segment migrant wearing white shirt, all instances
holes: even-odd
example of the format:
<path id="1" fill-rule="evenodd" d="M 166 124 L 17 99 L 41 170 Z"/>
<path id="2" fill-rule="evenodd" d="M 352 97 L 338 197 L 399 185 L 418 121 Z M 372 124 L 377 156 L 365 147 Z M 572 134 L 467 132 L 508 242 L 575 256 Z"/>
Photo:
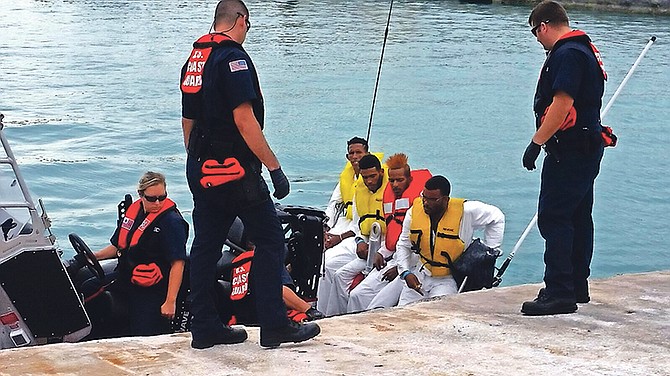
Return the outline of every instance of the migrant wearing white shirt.
<path id="1" fill-rule="evenodd" d="M 341 216 L 338 222 L 345 220 L 349 222 L 347 227 L 344 227 L 341 233 L 352 231 L 356 236 L 345 238 L 339 243 L 333 247 L 326 250 L 324 254 L 323 267 L 324 272 L 319 281 L 317 292 L 317 309 L 323 313 L 331 312 L 329 299 L 332 292 L 334 276 L 337 270 L 349 263 L 357 258 L 356 251 L 356 237 L 360 235 L 360 230 L 357 224 L 359 217 L 357 213 L 355 204 L 354 202 L 352 209 L 353 220 L 347 220 L 345 216 Z"/>
<path id="2" fill-rule="evenodd" d="M 403 278 L 408 273 L 414 274 L 419 280 L 423 288 L 424 296 L 405 285 L 401 294 L 399 305 L 404 305 L 425 298 L 458 293 L 458 286 L 451 275 L 440 277 L 432 277 L 429 270 L 423 266 L 421 258 L 412 257 L 414 253 L 411 248 L 410 232 L 412 217 L 412 210 L 408 210 L 404 220 L 402 232 L 396 245 L 396 257 L 398 264 L 398 271 Z M 459 231 L 459 237 L 464 243 L 466 249 L 472 242 L 475 231 L 484 230 L 484 235 L 483 243 L 492 248 L 498 248 L 502 243 L 505 224 L 505 217 L 501 210 L 494 206 L 477 201 L 464 201 L 463 210 Z"/>
<path id="3" fill-rule="evenodd" d="M 330 233 L 339 235 L 349 230 L 351 225 L 352 220 L 348 219 L 346 216 L 346 209 L 344 206 L 343 199 L 339 181 L 332 194 L 325 212 L 328 219 L 327 224 Z"/>

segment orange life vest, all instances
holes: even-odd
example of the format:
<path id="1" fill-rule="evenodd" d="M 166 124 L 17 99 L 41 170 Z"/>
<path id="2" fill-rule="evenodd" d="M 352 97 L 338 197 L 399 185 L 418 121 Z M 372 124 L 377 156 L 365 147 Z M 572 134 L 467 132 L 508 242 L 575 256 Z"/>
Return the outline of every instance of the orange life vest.
<path id="1" fill-rule="evenodd" d="M 221 44 L 232 40 L 229 36 L 221 33 L 210 33 L 199 38 L 193 45 L 193 49 L 187 62 L 184 76 L 181 83 L 181 89 L 184 93 L 191 94 L 195 94 L 199 92 L 202 86 L 202 76 L 205 65 L 213 49 Z"/>
<path id="2" fill-rule="evenodd" d="M 396 244 L 402 229 L 403 220 L 407 211 L 411 206 L 415 199 L 419 196 L 423 189 L 426 181 L 433 176 L 428 169 L 412 170 L 411 173 L 412 181 L 399 199 L 396 199 L 390 183 L 386 186 L 384 193 L 383 200 L 384 213 L 386 224 L 386 235 L 385 242 L 386 248 L 390 251 L 395 251 Z"/>
<path id="3" fill-rule="evenodd" d="M 559 128 L 560 131 L 564 131 L 574 126 L 577 121 L 577 111 L 573 104 L 569 110 L 564 120 L 561 124 Z M 580 30 L 573 30 L 561 36 L 553 46 L 552 51 L 566 41 L 572 38 L 588 37 L 586 33 Z M 603 78 L 606 82 L 608 77 L 604 67 L 604 65 L 601 54 L 595 45 L 588 38 L 588 44 L 595 57 L 596 60 L 601 70 Z M 544 111 L 542 116 L 540 118 L 540 125 L 544 120 L 549 107 L 547 106 Z M 544 66 L 541 72 L 545 72 Z"/>
<path id="4" fill-rule="evenodd" d="M 605 70 L 604 65 L 601 54 L 595 45 L 589 40 L 590 47 L 593 52 L 601 70 L 605 81 L 609 78 Z M 573 30 L 565 34 L 558 39 L 558 42 L 562 40 L 576 37 L 587 36 L 587 34 L 580 30 Z"/>
<path id="5" fill-rule="evenodd" d="M 249 288 L 250 284 L 249 278 L 254 254 L 254 250 L 250 250 L 243 253 L 234 258 L 232 262 L 233 270 L 232 269 L 231 289 L 230 298 L 234 301 L 240 300 L 249 294 L 250 290 Z"/>
<path id="6" fill-rule="evenodd" d="M 126 250 L 137 245 L 146 228 L 163 213 L 176 208 L 176 204 L 170 199 L 166 197 L 164 204 L 158 212 L 148 214 L 141 224 L 131 233 L 132 228 L 141 208 L 141 200 L 138 200 L 132 203 L 126 211 L 119 230 L 118 247 L 121 250 Z"/>

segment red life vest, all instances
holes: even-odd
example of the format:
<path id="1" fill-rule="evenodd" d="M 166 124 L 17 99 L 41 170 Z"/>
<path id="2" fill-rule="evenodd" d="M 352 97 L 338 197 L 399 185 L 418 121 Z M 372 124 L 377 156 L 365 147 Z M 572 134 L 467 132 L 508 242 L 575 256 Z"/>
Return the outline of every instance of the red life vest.
<path id="1" fill-rule="evenodd" d="M 195 94 L 199 92 L 202 86 L 202 76 L 205 65 L 213 49 L 221 44 L 232 40 L 228 35 L 217 33 L 211 33 L 200 37 L 193 45 L 193 49 L 187 62 L 183 80 L 182 78 L 181 89 L 184 93 L 191 94 Z"/>
<path id="2" fill-rule="evenodd" d="M 383 200 L 384 215 L 387 227 L 385 243 L 386 247 L 389 251 L 395 251 L 396 244 L 402 229 L 403 220 L 407 211 L 411 206 L 414 199 L 418 197 L 422 191 L 426 181 L 433 176 L 428 169 L 411 170 L 412 181 L 407 189 L 403 193 L 400 199 L 396 199 L 390 183 L 386 186 L 384 193 Z"/>
<path id="3" fill-rule="evenodd" d="M 601 70 L 604 80 L 607 81 L 607 74 L 605 70 L 603 61 L 600 53 L 596 46 L 591 41 L 587 34 L 580 30 L 572 30 L 559 38 L 552 48 L 553 51 L 565 42 L 569 41 L 571 39 L 576 39 L 581 43 L 588 44 Z M 564 120 L 558 129 L 563 131 L 575 126 L 577 119 L 577 111 L 573 105 L 569 110 Z M 545 109 L 543 114 L 540 119 L 540 125 L 544 120 L 549 107 L 548 105 Z M 542 72 L 544 72 L 544 68 L 543 66 Z"/>
<path id="4" fill-rule="evenodd" d="M 234 301 L 241 300 L 250 293 L 249 284 L 249 276 L 251 269 L 254 253 L 253 249 L 243 253 L 234 258 L 232 262 L 233 270 L 232 269 L 231 289 L 230 298 Z"/>
<path id="5" fill-rule="evenodd" d="M 166 198 L 164 204 L 158 212 L 148 214 L 141 224 L 131 233 L 132 228 L 141 208 L 141 200 L 138 200 L 132 203 L 126 211 L 119 230 L 118 246 L 120 250 L 125 250 L 133 247 L 137 245 L 146 228 L 158 217 L 165 212 L 171 210 L 177 206 L 171 199 Z"/>
<path id="6" fill-rule="evenodd" d="M 591 42 L 589 37 L 588 43 L 590 47 L 593 52 L 596 59 L 602 72 L 604 80 L 606 81 L 608 77 L 604 67 L 604 64 L 600 53 L 596 46 Z M 559 41 L 566 40 L 571 38 L 580 37 L 586 36 L 588 38 L 587 34 L 580 30 L 573 30 L 565 34 L 559 38 L 552 49 L 552 50 L 556 48 Z"/>

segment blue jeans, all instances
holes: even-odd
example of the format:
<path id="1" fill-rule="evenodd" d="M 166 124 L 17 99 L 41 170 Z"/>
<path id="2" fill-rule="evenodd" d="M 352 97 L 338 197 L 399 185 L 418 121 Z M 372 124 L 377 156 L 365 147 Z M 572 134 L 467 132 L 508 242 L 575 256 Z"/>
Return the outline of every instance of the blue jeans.
<path id="1" fill-rule="evenodd" d="M 254 259 L 251 272 L 251 293 L 255 296 L 258 318 L 261 330 L 282 328 L 288 324 L 286 309 L 282 297 L 282 280 L 281 275 L 284 268 L 284 232 L 265 183 L 259 174 L 247 173 L 256 192 L 252 198 L 240 182 L 227 183 L 221 186 L 205 189 L 199 184 L 201 164 L 195 157 L 189 156 L 187 160 L 187 178 L 194 202 L 193 217 L 195 236 L 190 253 L 191 311 L 193 315 L 191 330 L 193 337 L 214 337 L 222 327 L 215 305 L 216 264 L 220 257 L 227 234 L 235 217 L 240 217 L 251 240 L 256 246 Z"/>
<path id="2" fill-rule="evenodd" d="M 544 255 L 545 269 L 544 278 L 547 294 L 559 298 L 575 298 L 575 293 L 586 293 L 588 288 L 587 279 L 590 274 L 590 265 L 593 253 L 594 227 L 592 217 L 593 198 L 594 194 L 593 188 L 595 179 L 598 175 L 604 147 L 596 144 L 586 151 L 575 148 L 563 148 L 560 152 L 560 163 L 551 155 L 547 155 L 544 160 L 538 210 L 538 227 L 542 236 L 545 240 L 545 251 Z"/>

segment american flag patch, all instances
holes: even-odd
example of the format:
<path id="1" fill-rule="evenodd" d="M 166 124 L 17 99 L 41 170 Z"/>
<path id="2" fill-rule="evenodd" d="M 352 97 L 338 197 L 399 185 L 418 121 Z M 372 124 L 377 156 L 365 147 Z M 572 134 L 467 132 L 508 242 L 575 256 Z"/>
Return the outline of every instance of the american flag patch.
<path id="1" fill-rule="evenodd" d="M 233 61 L 229 62 L 229 65 L 231 73 L 234 72 L 244 70 L 248 70 L 248 66 L 246 61 L 244 60 L 235 60 L 237 61 Z"/>
<path id="2" fill-rule="evenodd" d="M 124 217 L 122 223 L 122 228 L 127 230 L 131 230 L 134 220 L 127 217 Z"/>

